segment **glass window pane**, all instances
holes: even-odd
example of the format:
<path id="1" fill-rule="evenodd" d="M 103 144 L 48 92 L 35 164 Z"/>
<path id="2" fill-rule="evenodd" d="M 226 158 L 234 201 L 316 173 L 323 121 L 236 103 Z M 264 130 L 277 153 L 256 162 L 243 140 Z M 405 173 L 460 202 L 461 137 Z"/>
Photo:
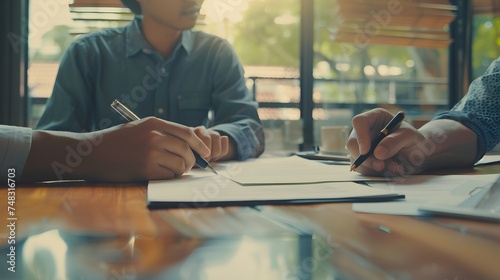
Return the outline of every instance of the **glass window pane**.
<path id="1" fill-rule="evenodd" d="M 486 12 L 482 12 L 474 15 L 473 26 L 472 56 L 473 75 L 473 79 L 482 75 L 486 70 L 493 60 L 497 59 L 500 55 L 500 17 Z"/>
<path id="2" fill-rule="evenodd" d="M 316 108 L 313 113 L 315 122 L 314 132 L 316 145 L 320 145 L 319 129 L 323 125 L 350 125 L 352 116 L 366 110 L 377 107 L 383 107 L 395 112 L 403 109 L 407 114 L 406 121 L 419 123 L 430 118 L 439 111 L 446 109 L 448 94 L 448 41 L 435 39 L 448 36 L 446 30 L 432 30 L 428 27 L 412 26 L 405 21 L 412 13 L 408 3 L 398 2 L 400 6 L 381 5 L 386 1 L 361 1 L 368 7 L 358 6 L 362 2 L 345 1 L 315 0 L 314 80 L 314 100 Z M 413 40 L 414 44 L 407 44 L 405 38 L 409 36 L 414 36 Z M 443 25 L 453 18 L 446 18 L 446 22 L 435 17 Z M 432 36 L 439 33 L 438 37 Z"/>
<path id="3" fill-rule="evenodd" d="M 300 96 L 300 75 L 299 71 L 300 59 L 299 55 L 300 25 L 300 0 L 278 0 L 274 1 L 244 0 L 232 1 L 206 0 L 203 6 L 202 13 L 206 15 L 204 21 L 197 28 L 212 34 L 225 38 L 232 44 L 244 67 L 246 76 L 248 78 L 247 85 L 259 103 L 259 114 L 264 124 L 266 132 L 266 152 L 271 152 L 285 150 L 298 150 L 298 144 L 302 143 L 302 125 L 299 108 Z"/>

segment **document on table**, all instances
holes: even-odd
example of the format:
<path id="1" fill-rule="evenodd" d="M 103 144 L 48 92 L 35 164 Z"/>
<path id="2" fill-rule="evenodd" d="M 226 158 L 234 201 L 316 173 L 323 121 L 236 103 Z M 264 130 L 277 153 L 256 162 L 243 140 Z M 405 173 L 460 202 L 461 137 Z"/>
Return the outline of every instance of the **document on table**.
<path id="1" fill-rule="evenodd" d="M 487 154 L 482 157 L 475 165 L 476 166 L 490 164 L 494 164 L 500 162 L 500 154 Z"/>
<path id="2" fill-rule="evenodd" d="M 375 203 L 353 203 L 353 210 L 359 212 L 386 214 L 419 216 L 423 214 L 418 208 L 435 205 L 444 206 L 457 206 L 476 193 L 476 191 L 486 186 L 489 187 L 498 179 L 499 174 L 492 174 L 488 175 L 449 175 L 445 176 L 427 175 L 419 175 L 411 176 L 396 182 L 373 182 L 368 184 L 377 189 L 400 193 L 405 195 L 405 201 L 399 201 Z"/>
<path id="3" fill-rule="evenodd" d="M 356 172 L 350 172 L 349 166 L 339 165 L 328 165 L 302 158 L 298 156 L 293 156 L 289 157 L 261 158 L 248 160 L 244 162 L 237 162 L 229 169 L 218 170 L 219 173 L 242 185 L 277 184 L 317 183 L 324 182 L 344 182 L 367 181 L 385 181 L 385 178 L 363 176 Z"/>
<path id="4" fill-rule="evenodd" d="M 195 168 L 181 177 L 170 180 L 150 181 L 148 185 L 147 196 L 149 208 L 177 208 L 223 206 L 245 206 L 271 204 L 295 204 L 354 201 L 384 201 L 405 198 L 401 195 L 390 191 L 377 189 L 349 181 L 347 175 L 337 171 L 336 176 L 321 173 L 336 173 L 330 169 L 331 165 L 325 165 L 298 158 L 298 161 L 292 158 L 288 161 L 276 160 L 269 158 L 263 158 L 250 161 L 218 164 L 215 167 L 219 175 Z M 290 166 L 290 162 L 298 164 L 303 167 Z M 284 172 L 283 164 L 288 167 L 288 173 Z M 312 170 L 313 166 L 319 168 L 322 172 Z M 314 172 L 315 176 L 306 176 L 309 172 Z M 351 177 L 361 180 L 362 176 Z M 252 179 L 250 174 L 252 174 L 257 180 Z M 344 166 L 346 170 L 345 174 L 350 171 Z"/>

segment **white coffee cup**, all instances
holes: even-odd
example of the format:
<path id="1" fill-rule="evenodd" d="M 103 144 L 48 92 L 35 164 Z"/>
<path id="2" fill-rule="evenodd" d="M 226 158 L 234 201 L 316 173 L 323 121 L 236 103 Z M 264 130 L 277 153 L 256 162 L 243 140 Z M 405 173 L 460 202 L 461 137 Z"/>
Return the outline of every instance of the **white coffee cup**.
<path id="1" fill-rule="evenodd" d="M 346 149 L 347 140 L 349 135 L 349 126 L 321 126 L 321 144 L 320 151 L 325 153 L 340 154 L 344 155 L 348 153 Z"/>

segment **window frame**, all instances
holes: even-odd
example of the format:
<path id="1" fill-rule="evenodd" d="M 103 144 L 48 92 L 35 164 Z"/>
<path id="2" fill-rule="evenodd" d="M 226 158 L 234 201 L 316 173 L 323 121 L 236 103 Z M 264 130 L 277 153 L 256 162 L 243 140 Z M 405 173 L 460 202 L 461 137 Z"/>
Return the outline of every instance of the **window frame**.
<path id="1" fill-rule="evenodd" d="M 29 11 L 28 0 L 5 0 L 0 2 L 0 15 L 3 20 L 0 26 L 0 37 L 4 39 L 0 46 L 0 53 L 2 62 L 0 73 L 2 80 L 0 88 L 0 123 L 10 125 L 23 126 L 27 126 L 28 102 L 28 98 L 26 94 L 27 86 L 28 44 L 28 22 Z"/>

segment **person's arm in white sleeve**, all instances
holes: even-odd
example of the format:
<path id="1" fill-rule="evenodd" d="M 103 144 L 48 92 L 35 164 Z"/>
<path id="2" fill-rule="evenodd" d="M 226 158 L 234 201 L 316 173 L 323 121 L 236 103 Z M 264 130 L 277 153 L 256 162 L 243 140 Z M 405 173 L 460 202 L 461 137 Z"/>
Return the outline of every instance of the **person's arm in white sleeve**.
<path id="1" fill-rule="evenodd" d="M 32 130 L 29 128 L 12 126 L 0 125 L 0 185 L 7 185 L 7 180 L 10 174 L 16 177 L 11 179 L 16 179 L 21 177 L 30 149 L 32 138 Z"/>

